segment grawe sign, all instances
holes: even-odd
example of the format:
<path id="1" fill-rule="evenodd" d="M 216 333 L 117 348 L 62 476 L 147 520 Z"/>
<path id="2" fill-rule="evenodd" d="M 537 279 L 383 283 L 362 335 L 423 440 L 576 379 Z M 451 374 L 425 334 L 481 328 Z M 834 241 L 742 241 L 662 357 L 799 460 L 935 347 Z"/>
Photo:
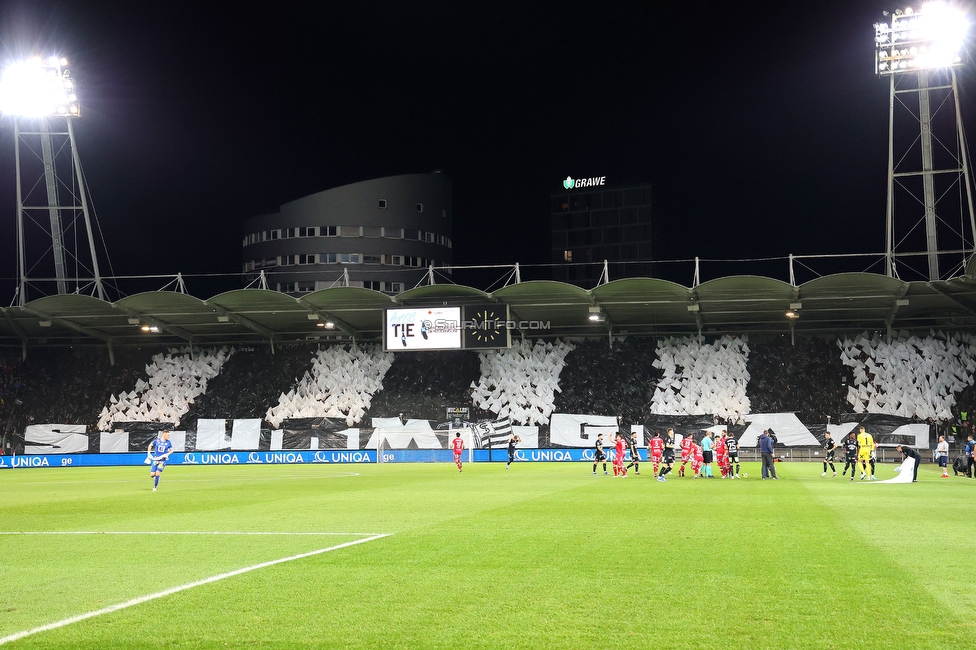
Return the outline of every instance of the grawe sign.
<path id="1" fill-rule="evenodd" d="M 606 176 L 575 179 L 568 175 L 567 178 L 562 182 L 564 189 L 574 189 L 588 187 L 594 187 L 605 186 L 606 182 Z"/>

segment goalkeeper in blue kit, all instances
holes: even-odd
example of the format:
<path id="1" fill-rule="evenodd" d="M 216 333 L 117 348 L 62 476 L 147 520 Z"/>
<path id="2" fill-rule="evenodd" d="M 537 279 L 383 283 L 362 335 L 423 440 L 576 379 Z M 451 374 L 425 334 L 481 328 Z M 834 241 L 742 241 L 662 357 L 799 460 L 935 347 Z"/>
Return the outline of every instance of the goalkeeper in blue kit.
<path id="1" fill-rule="evenodd" d="M 148 448 L 148 452 L 151 463 L 151 476 L 153 479 L 153 492 L 157 491 L 160 476 L 173 449 L 173 443 L 169 440 L 170 434 L 168 430 L 163 430 L 150 444 Z"/>

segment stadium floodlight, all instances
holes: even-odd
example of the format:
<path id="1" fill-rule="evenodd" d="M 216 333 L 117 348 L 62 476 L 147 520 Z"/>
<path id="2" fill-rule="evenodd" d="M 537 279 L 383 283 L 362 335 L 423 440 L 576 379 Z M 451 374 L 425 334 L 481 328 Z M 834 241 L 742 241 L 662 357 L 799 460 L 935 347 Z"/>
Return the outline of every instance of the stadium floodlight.
<path id="1" fill-rule="evenodd" d="M 80 117 L 80 107 L 73 79 L 69 75 L 69 71 L 63 66 L 67 64 L 66 59 L 55 57 L 45 59 L 38 57 L 8 64 L 0 74 L 0 112 L 6 115 L 30 118 L 51 117 L 59 116 L 68 117 Z"/>
<path id="2" fill-rule="evenodd" d="M 75 83 L 67 68 L 67 60 L 59 56 L 37 57 L 10 62 L 0 70 L 0 113 L 13 124 L 16 172 L 18 263 L 17 304 L 24 305 L 29 300 L 28 291 L 48 294 L 53 286 L 59 294 L 88 292 L 101 298 L 105 297 L 98 263 L 85 184 L 74 134 L 73 119 L 82 116 Z"/>
<path id="3" fill-rule="evenodd" d="M 960 66 L 963 62 L 962 56 L 970 24 L 970 20 L 963 9 L 944 2 L 933 1 L 924 4 L 917 12 L 910 8 L 896 11 L 890 15 L 890 22 L 876 23 L 876 74 L 889 75 Z"/>
<path id="4" fill-rule="evenodd" d="M 966 64 L 966 52 L 972 19 L 960 3 L 935 0 L 922 4 L 918 9 L 907 8 L 884 14 L 884 21 L 875 23 L 875 73 L 889 84 L 888 175 L 886 222 L 886 275 L 900 277 L 897 267 L 932 281 L 950 278 L 964 270 L 969 258 L 976 253 L 976 215 L 955 70 Z"/>

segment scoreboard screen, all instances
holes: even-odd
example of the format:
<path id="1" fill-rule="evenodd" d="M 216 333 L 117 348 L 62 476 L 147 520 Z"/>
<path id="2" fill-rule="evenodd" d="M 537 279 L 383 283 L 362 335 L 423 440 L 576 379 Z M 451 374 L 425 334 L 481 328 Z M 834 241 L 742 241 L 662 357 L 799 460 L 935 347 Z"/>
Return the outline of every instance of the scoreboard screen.
<path id="1" fill-rule="evenodd" d="M 385 315 L 384 348 L 389 351 L 462 349 L 462 320 L 460 307 L 426 307 L 424 308 L 407 308 L 387 309 Z"/>
<path id="2" fill-rule="evenodd" d="M 515 325 L 509 318 L 508 306 L 500 304 L 483 304 L 449 307 L 442 306 L 434 307 L 396 308 L 387 309 L 385 313 L 384 346 L 385 351 L 484 349 L 497 349 L 511 347 L 511 327 Z"/>

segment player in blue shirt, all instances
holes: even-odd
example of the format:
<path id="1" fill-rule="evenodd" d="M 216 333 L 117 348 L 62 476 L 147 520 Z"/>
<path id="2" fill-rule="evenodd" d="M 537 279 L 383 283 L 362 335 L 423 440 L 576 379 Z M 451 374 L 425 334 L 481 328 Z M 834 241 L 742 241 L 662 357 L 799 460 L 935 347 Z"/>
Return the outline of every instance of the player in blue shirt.
<path id="1" fill-rule="evenodd" d="M 714 444 L 711 431 L 706 431 L 701 443 L 704 465 L 703 471 L 701 475 L 706 478 L 713 478 L 711 463 L 713 462 L 713 450 Z"/>
<path id="2" fill-rule="evenodd" d="M 152 462 L 151 467 L 151 477 L 153 477 L 153 492 L 157 491 L 158 484 L 160 476 L 173 449 L 173 443 L 169 440 L 170 434 L 168 430 L 164 430 L 149 444 L 148 451 Z"/>

